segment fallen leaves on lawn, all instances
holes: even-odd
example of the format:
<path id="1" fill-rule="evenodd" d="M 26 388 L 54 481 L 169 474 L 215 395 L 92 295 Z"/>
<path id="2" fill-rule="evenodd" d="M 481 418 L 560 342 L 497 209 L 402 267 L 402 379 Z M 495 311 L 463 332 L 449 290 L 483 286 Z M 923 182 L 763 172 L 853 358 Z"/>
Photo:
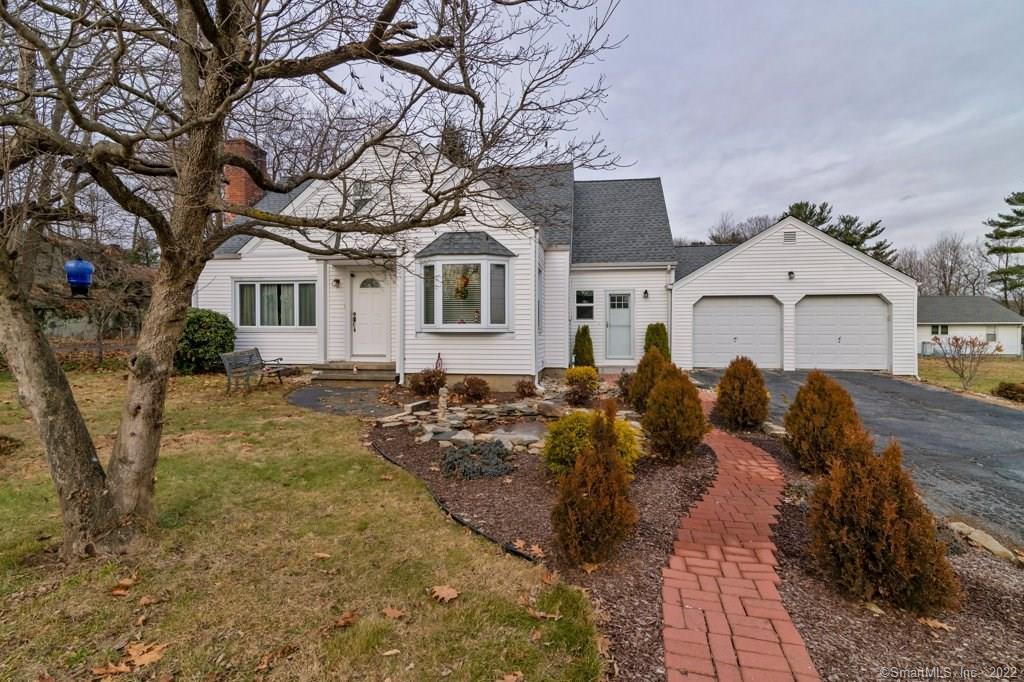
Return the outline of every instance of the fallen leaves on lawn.
<path id="1" fill-rule="evenodd" d="M 388 474 L 383 474 L 379 477 L 381 481 L 391 481 L 393 480 L 393 476 Z"/>
<path id="2" fill-rule="evenodd" d="M 599 634 L 596 639 L 597 647 L 599 655 L 603 658 L 608 658 L 610 651 L 610 639 L 604 635 Z"/>
<path id="3" fill-rule="evenodd" d="M 318 560 L 323 560 L 331 558 L 331 556 L 329 553 L 321 552 L 315 552 L 312 557 Z"/>
<path id="4" fill-rule="evenodd" d="M 530 633 L 530 640 L 534 642 L 539 642 L 542 637 L 542 631 L 538 628 L 533 628 Z"/>
<path id="5" fill-rule="evenodd" d="M 164 651 L 168 648 L 169 644 L 160 644 L 154 643 L 139 642 L 127 645 L 126 650 L 128 664 L 129 663 L 136 668 L 143 667 L 159 661 L 164 656 Z"/>
<path id="6" fill-rule="evenodd" d="M 544 551 L 538 544 L 533 544 L 529 546 L 528 552 L 533 558 L 538 559 L 542 559 L 546 556 Z"/>
<path id="7" fill-rule="evenodd" d="M 138 605 L 143 607 L 155 604 L 159 602 L 159 599 L 150 595 L 144 595 L 138 600 Z"/>
<path id="8" fill-rule="evenodd" d="M 513 541 L 512 545 L 516 550 L 521 552 L 525 552 L 527 546 L 525 540 L 517 538 Z"/>
<path id="9" fill-rule="evenodd" d="M 382 653 L 381 656 L 385 657 L 389 657 L 394 656 L 400 654 L 400 650 L 396 649 L 392 649 Z"/>
<path id="10" fill-rule="evenodd" d="M 549 571 L 545 572 L 541 579 L 544 584 L 551 586 L 556 584 L 559 582 L 559 578 L 558 573 Z"/>
<path id="11" fill-rule="evenodd" d="M 110 595 L 119 597 L 126 596 L 130 593 L 130 588 L 136 584 L 138 579 L 138 572 L 134 572 L 128 577 L 120 579 L 111 590 Z"/>
<path id="12" fill-rule="evenodd" d="M 495 682 L 521 682 L 524 678 L 524 674 L 520 671 L 513 671 L 502 676 Z"/>
<path id="13" fill-rule="evenodd" d="M 399 620 L 403 618 L 406 614 L 404 610 L 396 608 L 390 607 L 385 607 L 381 612 L 388 618 L 394 620 Z"/>
<path id="14" fill-rule="evenodd" d="M 866 602 L 864 606 L 868 610 L 875 614 L 880 615 L 884 614 L 883 609 L 874 602 Z"/>
<path id="15" fill-rule="evenodd" d="M 440 585 L 438 586 L 434 586 L 430 589 L 430 593 L 433 598 L 442 603 L 449 603 L 458 597 L 460 593 L 454 588 L 448 585 Z"/>
<path id="16" fill-rule="evenodd" d="M 94 676 L 101 677 L 109 675 L 115 675 L 129 673 L 131 672 L 131 668 L 125 663 L 121 662 L 116 663 L 108 662 L 102 666 L 92 668 L 91 672 Z"/>
<path id="17" fill-rule="evenodd" d="M 258 672 L 269 670 L 276 662 L 293 654 L 298 651 L 299 647 L 293 643 L 288 643 L 262 656 L 259 663 L 255 669 Z"/>
<path id="18" fill-rule="evenodd" d="M 916 621 L 931 628 L 937 630 L 941 629 L 950 632 L 954 631 L 956 628 L 934 618 L 920 617 Z"/>
<path id="19" fill-rule="evenodd" d="M 349 627 L 354 624 L 359 620 L 360 616 L 358 612 L 349 610 L 342 613 L 332 624 L 332 629 L 340 629 Z"/>
<path id="20" fill-rule="evenodd" d="M 599 565 L 594 563 L 582 563 L 581 568 L 587 575 L 591 574 L 596 571 L 599 567 Z"/>

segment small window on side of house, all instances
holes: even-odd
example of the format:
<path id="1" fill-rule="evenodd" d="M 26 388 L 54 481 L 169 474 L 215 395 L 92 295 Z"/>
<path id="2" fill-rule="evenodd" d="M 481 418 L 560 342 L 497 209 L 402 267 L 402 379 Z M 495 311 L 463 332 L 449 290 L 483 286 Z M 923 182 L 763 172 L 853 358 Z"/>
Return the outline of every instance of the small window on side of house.
<path id="1" fill-rule="evenodd" d="M 575 293 L 575 319 L 580 320 L 594 320 L 594 290 L 577 290 Z"/>
<path id="2" fill-rule="evenodd" d="M 994 326 L 988 326 L 986 330 L 986 341 L 992 343 L 997 343 L 997 328 Z"/>

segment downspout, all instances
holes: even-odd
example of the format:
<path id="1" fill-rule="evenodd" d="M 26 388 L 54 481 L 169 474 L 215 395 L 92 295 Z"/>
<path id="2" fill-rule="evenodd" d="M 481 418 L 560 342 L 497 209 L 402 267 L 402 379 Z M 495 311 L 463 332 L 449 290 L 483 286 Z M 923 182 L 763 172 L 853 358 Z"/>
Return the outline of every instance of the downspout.
<path id="1" fill-rule="evenodd" d="M 671 353 L 673 332 L 672 317 L 673 309 L 672 300 L 674 289 L 674 268 L 670 264 L 666 269 L 667 309 L 666 320 L 667 318 L 667 328 L 669 340 L 669 348 Z"/>
<path id="2" fill-rule="evenodd" d="M 405 322 L 406 324 L 405 307 L 406 303 L 405 298 L 406 271 L 396 260 L 396 277 L 398 280 L 398 304 L 399 318 L 398 322 L 399 344 L 399 349 L 397 361 L 398 378 L 399 384 L 404 384 L 405 374 Z"/>
<path id="3" fill-rule="evenodd" d="M 541 313 L 537 308 L 543 304 L 539 296 L 540 287 L 537 250 L 539 239 L 539 228 L 534 225 L 534 235 L 531 239 L 531 278 L 533 282 L 533 288 L 531 295 L 533 302 L 534 315 L 530 322 L 532 330 L 532 342 L 531 363 L 532 373 L 535 384 L 539 384 L 540 378 L 540 371 L 537 360 L 537 350 L 539 330 L 538 323 Z"/>
<path id="4" fill-rule="evenodd" d="M 329 309 L 328 300 L 330 284 L 329 277 L 329 271 L 330 265 L 326 260 L 321 263 L 321 309 L 321 327 L 320 331 L 321 341 L 321 362 L 325 365 L 328 361 L 328 317 Z"/>

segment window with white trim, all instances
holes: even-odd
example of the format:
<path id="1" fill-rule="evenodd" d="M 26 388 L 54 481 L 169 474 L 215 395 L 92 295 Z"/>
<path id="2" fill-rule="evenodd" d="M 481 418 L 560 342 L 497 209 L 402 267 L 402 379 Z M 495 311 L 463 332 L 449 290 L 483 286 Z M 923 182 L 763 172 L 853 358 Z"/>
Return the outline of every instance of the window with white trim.
<path id="1" fill-rule="evenodd" d="M 291 282 L 237 282 L 237 323 L 239 327 L 316 327 L 316 286 L 314 282 Z"/>
<path id="2" fill-rule="evenodd" d="M 424 329 L 433 330 L 506 329 L 508 322 L 508 284 L 509 268 L 507 259 L 483 258 L 474 257 L 463 259 L 439 258 L 421 265 L 419 322 Z"/>
<path id="3" fill-rule="evenodd" d="M 944 335 L 942 336 L 948 335 L 948 325 L 931 325 L 931 334 L 935 336 Z"/>
<path id="4" fill-rule="evenodd" d="M 575 293 L 575 319 L 580 320 L 594 320 L 594 290 L 577 290 Z"/>
<path id="5" fill-rule="evenodd" d="M 986 341 L 992 343 L 997 343 L 997 326 L 988 326 L 986 329 Z"/>

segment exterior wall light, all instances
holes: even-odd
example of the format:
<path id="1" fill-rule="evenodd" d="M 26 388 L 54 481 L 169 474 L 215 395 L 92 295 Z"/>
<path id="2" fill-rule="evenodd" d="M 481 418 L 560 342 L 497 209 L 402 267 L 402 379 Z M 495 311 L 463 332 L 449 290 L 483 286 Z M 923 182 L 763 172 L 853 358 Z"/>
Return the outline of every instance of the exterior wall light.
<path id="1" fill-rule="evenodd" d="M 793 271 L 788 271 L 787 275 L 789 280 L 794 280 L 795 278 L 795 272 Z"/>

